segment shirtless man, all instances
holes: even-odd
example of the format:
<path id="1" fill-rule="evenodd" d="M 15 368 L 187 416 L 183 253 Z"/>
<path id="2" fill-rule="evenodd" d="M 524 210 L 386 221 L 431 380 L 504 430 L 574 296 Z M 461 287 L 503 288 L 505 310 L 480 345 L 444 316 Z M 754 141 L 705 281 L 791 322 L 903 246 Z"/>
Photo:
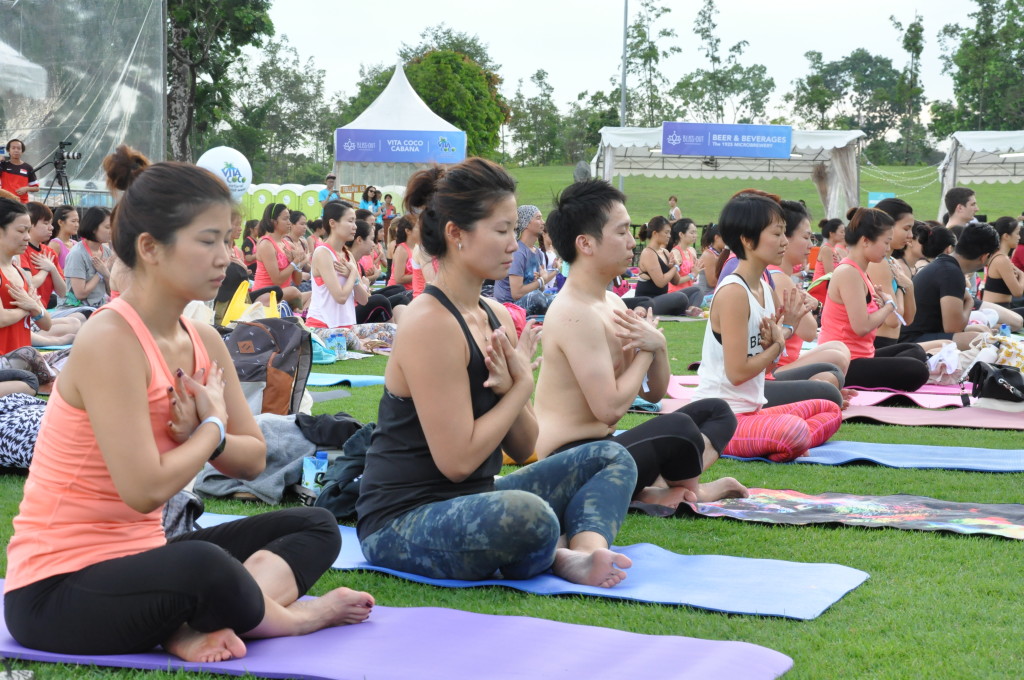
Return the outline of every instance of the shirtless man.
<path id="1" fill-rule="evenodd" d="M 547 311 L 543 339 L 543 357 L 535 401 L 539 432 L 536 449 L 540 459 L 588 441 L 608 438 L 637 395 L 655 403 L 665 395 L 671 375 L 665 338 L 646 309 L 630 311 L 616 295 L 607 290 L 608 284 L 631 264 L 634 244 L 624 195 L 602 179 L 573 184 L 563 191 L 546 225 L 556 252 L 572 267 L 565 285 Z M 699 474 L 717 459 L 736 428 L 736 418 L 723 400 L 709 399 L 691 403 L 673 413 L 662 414 L 613 438 L 628 449 L 639 467 L 634 500 L 673 507 L 684 501 L 708 501 L 728 497 L 745 497 L 748 491 L 732 477 L 700 485 Z"/>

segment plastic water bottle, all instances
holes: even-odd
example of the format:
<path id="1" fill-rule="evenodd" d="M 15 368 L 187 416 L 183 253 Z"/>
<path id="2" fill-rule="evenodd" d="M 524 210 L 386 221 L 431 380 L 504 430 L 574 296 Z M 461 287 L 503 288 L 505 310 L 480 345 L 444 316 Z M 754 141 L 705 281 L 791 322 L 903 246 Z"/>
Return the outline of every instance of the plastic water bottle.
<path id="1" fill-rule="evenodd" d="M 328 465 L 328 455 L 326 451 L 319 451 L 313 456 L 308 456 L 303 459 L 303 463 L 302 486 L 317 493 L 323 488 L 324 478 Z"/>
<path id="2" fill-rule="evenodd" d="M 999 335 L 1002 336 L 1007 336 L 1007 337 L 1011 335 L 1011 330 L 1008 324 L 1000 324 L 999 331 Z"/>

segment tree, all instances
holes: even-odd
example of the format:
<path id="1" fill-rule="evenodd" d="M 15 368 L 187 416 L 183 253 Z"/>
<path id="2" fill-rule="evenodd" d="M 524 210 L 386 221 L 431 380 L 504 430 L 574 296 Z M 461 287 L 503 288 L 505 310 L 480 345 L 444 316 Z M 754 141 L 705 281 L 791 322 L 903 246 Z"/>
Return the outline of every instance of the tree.
<path id="1" fill-rule="evenodd" d="M 576 101 L 569 105 L 568 113 L 563 117 L 560 127 L 564 156 L 564 160 L 569 163 L 575 163 L 582 160 L 590 161 L 600 143 L 600 128 L 619 125 L 619 98 L 616 92 L 597 92 L 592 95 L 585 91 L 578 94 Z"/>
<path id="2" fill-rule="evenodd" d="M 487 46 L 481 42 L 478 36 L 453 30 L 444 23 L 424 29 L 420 35 L 421 43 L 413 47 L 403 43 L 398 55 L 402 61 L 407 63 L 423 56 L 432 51 L 446 50 L 460 53 L 470 58 L 484 69 L 496 73 L 500 70 L 500 65 L 494 63 L 487 51 Z"/>
<path id="3" fill-rule="evenodd" d="M 946 25 L 939 34 L 944 72 L 952 75 L 954 102 L 933 102 L 931 130 L 937 137 L 945 137 L 958 130 L 1007 130 L 1024 129 L 1024 4 L 1019 0 L 974 0 L 977 10 L 969 15 L 970 21 Z"/>
<path id="4" fill-rule="evenodd" d="M 520 165 L 546 165 L 558 162 L 563 157 L 559 134 L 560 118 L 558 109 L 553 100 L 553 88 L 547 81 L 547 71 L 539 70 L 530 78 L 538 93 L 532 97 L 526 97 L 523 91 L 523 83 L 520 79 L 519 86 L 510 106 L 511 112 L 508 126 L 516 152 L 512 158 Z"/>
<path id="5" fill-rule="evenodd" d="M 671 12 L 670 8 L 655 6 L 654 0 L 641 0 L 640 10 L 633 22 L 627 27 L 626 40 L 626 77 L 633 76 L 637 78 L 636 84 L 627 88 L 627 123 L 634 125 L 652 127 L 671 117 L 674 112 L 671 99 L 664 94 L 670 81 L 659 69 L 660 61 L 682 51 L 678 46 L 669 44 L 669 41 L 677 38 L 676 30 L 669 28 L 656 28 L 655 24 L 665 15 Z"/>
<path id="6" fill-rule="evenodd" d="M 333 130 L 325 134 L 324 126 L 330 115 L 324 92 L 325 71 L 317 67 L 312 59 L 303 64 L 295 48 L 289 45 L 286 36 L 267 45 L 260 61 L 254 64 L 239 62 L 231 70 L 229 76 L 237 85 L 232 109 L 226 113 L 227 127 L 216 132 L 209 139 L 210 145 L 223 144 L 236 148 L 248 158 L 253 168 L 253 176 L 268 181 L 314 182 L 322 179 L 325 166 L 329 165 L 331 158 L 325 152 L 325 139 L 331 139 Z M 282 82 L 290 82 L 286 95 L 282 95 Z M 295 78 L 295 73 L 303 73 L 303 78 Z"/>
<path id="7" fill-rule="evenodd" d="M 776 87 L 763 65 L 745 67 L 738 62 L 749 42 L 741 41 L 732 46 L 724 58 L 721 53 L 721 39 L 716 35 L 717 25 L 714 18 L 718 11 L 714 0 L 705 1 L 694 22 L 694 32 L 699 39 L 699 50 L 707 59 L 710 68 L 697 69 L 681 78 L 670 93 L 680 101 L 680 112 L 683 117 L 717 123 L 727 122 L 738 123 L 749 123 L 765 119 L 768 98 Z"/>
<path id="8" fill-rule="evenodd" d="M 915 20 L 905 27 L 894 16 L 890 16 L 890 21 L 897 32 L 902 33 L 901 44 L 909 59 L 901 73 L 894 91 L 893 103 L 900 116 L 899 130 L 900 136 L 893 154 L 898 163 L 906 165 L 923 162 L 931 150 L 925 127 L 919 123 L 919 114 L 924 104 L 923 89 L 920 84 L 920 58 L 925 44 L 923 20 L 919 14 L 915 14 Z"/>
<path id="9" fill-rule="evenodd" d="M 819 128 L 857 128 L 863 130 L 870 139 L 880 139 L 897 125 L 900 109 L 894 101 L 901 74 L 893 67 L 890 59 L 869 53 L 860 47 L 841 59 L 825 63 L 820 52 L 811 51 L 805 54 L 810 64 L 810 74 L 793 82 L 794 89 L 783 98 L 793 106 L 795 112 L 807 122 Z"/>
<path id="10" fill-rule="evenodd" d="M 217 2 L 202 0 L 167 0 L 167 67 L 168 71 L 167 114 L 170 156 L 175 160 L 192 162 L 192 131 L 197 121 L 206 129 L 216 125 L 223 117 L 229 98 L 232 83 L 226 76 L 229 65 L 237 59 L 243 46 L 260 44 L 264 36 L 273 36 L 274 29 L 268 14 L 271 0 L 224 0 Z"/>

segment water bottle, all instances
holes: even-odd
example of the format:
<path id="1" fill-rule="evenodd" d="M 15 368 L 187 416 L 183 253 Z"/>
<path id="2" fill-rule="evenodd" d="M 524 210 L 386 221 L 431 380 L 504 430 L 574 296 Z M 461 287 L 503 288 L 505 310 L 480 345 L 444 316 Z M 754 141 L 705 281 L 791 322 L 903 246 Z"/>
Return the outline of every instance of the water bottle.
<path id="1" fill-rule="evenodd" d="M 1009 325 L 1005 323 L 1000 325 L 999 330 L 999 335 L 1009 337 L 1011 334 L 1011 330 Z"/>
<path id="2" fill-rule="evenodd" d="M 308 456 L 303 459 L 303 463 L 302 486 L 318 494 L 323 486 L 325 474 L 328 466 L 328 455 L 326 451 L 319 451 L 313 456 Z"/>

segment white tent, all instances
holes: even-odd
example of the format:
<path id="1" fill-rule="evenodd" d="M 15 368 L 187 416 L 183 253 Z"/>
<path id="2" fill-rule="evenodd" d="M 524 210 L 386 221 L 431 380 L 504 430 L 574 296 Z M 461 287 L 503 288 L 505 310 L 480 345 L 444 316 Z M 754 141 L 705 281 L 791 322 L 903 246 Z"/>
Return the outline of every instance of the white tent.
<path id="1" fill-rule="evenodd" d="M 48 78 L 46 70 L 41 66 L 30 61 L 10 45 L 0 41 L 0 72 L 3 76 L 0 80 L 0 93 L 6 96 L 21 96 L 37 100 L 46 98 Z"/>
<path id="2" fill-rule="evenodd" d="M 365 111 L 349 124 L 337 129 L 341 135 L 346 130 L 366 130 L 460 132 L 458 128 L 434 113 L 413 89 L 406 76 L 402 65 L 398 64 L 388 86 Z M 431 165 L 427 163 L 377 162 L 348 162 L 336 161 L 334 171 L 340 185 L 364 184 L 405 186 L 409 177 L 415 172 Z"/>
<path id="3" fill-rule="evenodd" d="M 959 184 L 970 183 L 1018 183 L 1024 181 L 1024 130 L 1012 131 L 959 131 L 950 136 L 950 147 L 938 170 L 942 186 L 938 216 L 940 220 L 946 209 L 942 200 L 948 190 Z"/>
<path id="4" fill-rule="evenodd" d="M 652 177 L 727 178 L 811 180 L 816 170 L 825 169 L 826 191 L 825 208 L 828 217 L 844 217 L 848 207 L 859 204 L 858 140 L 866 136 L 861 130 L 792 130 L 793 149 L 789 159 L 661 155 L 662 127 L 646 128 L 605 127 L 601 129 L 601 144 L 591 164 L 591 174 L 609 180 L 616 175 L 630 176 L 637 175 Z"/>

